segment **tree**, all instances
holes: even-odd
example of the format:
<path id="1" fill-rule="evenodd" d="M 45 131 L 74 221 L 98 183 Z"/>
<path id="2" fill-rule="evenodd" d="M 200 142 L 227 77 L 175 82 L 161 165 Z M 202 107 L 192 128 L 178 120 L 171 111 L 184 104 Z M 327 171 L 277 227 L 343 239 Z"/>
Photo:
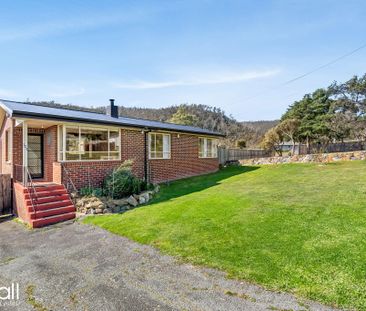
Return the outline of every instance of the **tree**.
<path id="1" fill-rule="evenodd" d="M 246 147 L 246 141 L 244 140 L 238 140 L 237 143 L 237 147 L 241 149 L 247 148 Z"/>
<path id="2" fill-rule="evenodd" d="M 350 113 L 346 112 L 337 112 L 333 114 L 329 120 L 329 123 L 330 135 L 333 140 L 342 142 L 347 138 L 351 137 L 351 134 L 356 127 L 356 119 L 354 115 Z"/>
<path id="3" fill-rule="evenodd" d="M 352 78 L 344 83 L 340 83 L 334 82 L 329 88 L 330 93 L 334 96 L 336 103 L 337 112 L 349 112 L 357 115 L 358 116 L 365 116 L 366 112 L 366 73 L 361 77 L 353 76 Z"/>
<path id="4" fill-rule="evenodd" d="M 283 138 L 278 130 L 278 126 L 277 126 L 267 131 L 267 132 L 264 137 L 263 141 L 261 143 L 261 147 L 266 150 L 268 151 L 272 151 L 276 152 L 279 156 L 282 156 L 282 152 L 281 145 Z"/>
<path id="5" fill-rule="evenodd" d="M 176 113 L 175 112 L 169 120 L 169 122 L 177 124 L 185 125 L 189 125 L 192 126 L 197 124 L 198 120 L 198 119 L 195 115 L 188 113 L 184 107 L 179 107 Z"/>
<path id="6" fill-rule="evenodd" d="M 284 139 L 289 139 L 292 145 L 292 149 L 291 154 L 293 155 L 295 151 L 295 145 L 296 141 L 298 138 L 299 131 L 299 127 L 301 123 L 300 120 L 293 118 L 295 119 L 287 119 L 283 120 L 280 124 L 277 125 L 277 132 L 281 133 L 282 134 L 278 135 Z"/>
<path id="7" fill-rule="evenodd" d="M 310 143 L 315 142 L 325 144 L 329 142 L 330 138 L 329 120 L 332 114 L 331 109 L 333 101 L 330 97 L 329 91 L 325 89 L 319 89 L 311 94 L 306 94 L 302 100 L 296 102 L 288 108 L 287 112 L 282 116 L 281 120 L 283 121 L 287 119 L 296 119 L 300 121 L 298 129 L 298 139 L 306 144 L 309 151 Z"/>

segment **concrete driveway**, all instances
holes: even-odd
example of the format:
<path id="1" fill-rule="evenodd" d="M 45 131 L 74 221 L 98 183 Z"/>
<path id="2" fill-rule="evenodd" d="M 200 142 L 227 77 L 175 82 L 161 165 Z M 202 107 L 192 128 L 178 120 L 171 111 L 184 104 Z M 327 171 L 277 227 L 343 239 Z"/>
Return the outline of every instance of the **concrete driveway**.
<path id="1" fill-rule="evenodd" d="M 10 300 L 0 300 L 0 310 L 36 310 L 40 311 L 53 310 L 119 310 L 262 310 L 330 310 L 332 309 L 313 302 L 300 300 L 289 294 L 271 292 L 250 284 L 226 279 L 223 273 L 178 262 L 174 258 L 163 255 L 153 248 L 135 243 L 125 238 L 114 235 L 104 230 L 75 222 L 71 222 L 36 230 L 28 230 L 24 226 L 13 221 L 0 222 L 0 298 L 7 293 L 1 287 L 19 283 L 19 301 L 15 301 L 16 305 L 6 305 Z"/>

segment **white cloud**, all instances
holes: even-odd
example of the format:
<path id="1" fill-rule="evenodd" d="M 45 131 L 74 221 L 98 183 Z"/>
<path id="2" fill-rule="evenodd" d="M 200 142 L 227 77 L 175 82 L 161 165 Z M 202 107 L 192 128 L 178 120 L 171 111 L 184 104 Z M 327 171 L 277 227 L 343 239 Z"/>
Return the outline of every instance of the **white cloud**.
<path id="1" fill-rule="evenodd" d="M 116 88 L 125 89 L 155 89 L 175 87 L 184 86 L 191 86 L 208 85 L 219 84 L 234 83 L 246 81 L 255 79 L 264 78 L 270 77 L 278 74 L 281 70 L 266 70 L 264 71 L 233 72 L 216 73 L 197 78 L 156 82 L 152 81 L 137 81 L 130 83 L 115 83 L 112 85 Z"/>
<path id="2" fill-rule="evenodd" d="M 120 23 L 128 23 L 140 20 L 147 17 L 147 12 L 141 11 L 134 11 L 136 12 L 122 13 L 114 13 L 83 16 L 83 15 L 73 18 L 65 19 L 54 21 L 48 21 L 37 24 L 27 25 L 21 29 L 14 26 L 7 29 L 3 27 L 0 31 L 0 42 L 4 42 L 11 41 L 29 39 L 60 34 L 67 32 L 72 32 L 93 29 L 100 27 L 112 25 Z"/>

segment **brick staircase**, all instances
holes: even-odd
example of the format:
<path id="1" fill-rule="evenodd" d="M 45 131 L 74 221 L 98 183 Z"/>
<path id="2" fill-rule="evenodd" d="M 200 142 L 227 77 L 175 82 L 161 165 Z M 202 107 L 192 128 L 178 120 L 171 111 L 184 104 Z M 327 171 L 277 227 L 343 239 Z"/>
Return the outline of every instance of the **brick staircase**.
<path id="1" fill-rule="evenodd" d="M 51 184 L 36 184 L 34 188 L 37 195 L 28 193 L 31 189 L 23 188 L 24 200 L 27 217 L 26 221 L 32 228 L 37 228 L 68 220 L 75 218 L 75 207 L 71 200 L 67 191 L 63 185 Z M 33 205 L 32 202 L 32 196 L 33 198 Z"/>

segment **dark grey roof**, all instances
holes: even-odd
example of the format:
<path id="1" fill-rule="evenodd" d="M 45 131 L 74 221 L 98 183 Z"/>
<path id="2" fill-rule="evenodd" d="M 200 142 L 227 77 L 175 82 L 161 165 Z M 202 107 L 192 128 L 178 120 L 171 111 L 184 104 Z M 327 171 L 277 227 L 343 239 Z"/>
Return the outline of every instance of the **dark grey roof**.
<path id="1" fill-rule="evenodd" d="M 107 124 L 112 125 L 127 126 L 159 130 L 169 130 L 173 131 L 208 135 L 219 136 L 225 136 L 220 133 L 196 127 L 180 125 L 169 123 L 148 120 L 124 117 L 114 118 L 104 114 L 57 108 L 47 107 L 31 104 L 0 99 L 0 106 L 8 112 L 12 117 L 22 117 L 46 119 L 56 120 L 73 121 L 88 123 Z"/>

